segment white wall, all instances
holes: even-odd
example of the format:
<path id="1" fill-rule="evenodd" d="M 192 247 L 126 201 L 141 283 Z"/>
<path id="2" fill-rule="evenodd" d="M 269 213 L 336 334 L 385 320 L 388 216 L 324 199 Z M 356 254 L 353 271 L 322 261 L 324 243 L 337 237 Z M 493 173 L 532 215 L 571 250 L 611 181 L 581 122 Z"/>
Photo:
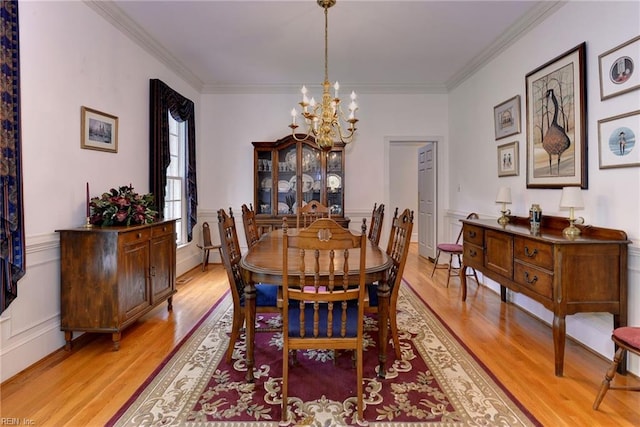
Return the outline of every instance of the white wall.
<path id="1" fill-rule="evenodd" d="M 451 184 L 448 188 L 452 217 L 475 211 L 485 216 L 499 216 L 499 206 L 493 203 L 499 186 L 510 186 L 514 200 L 510 208 L 515 215 L 526 216 L 531 203 L 539 203 L 544 214 L 567 216 L 567 212 L 559 209 L 560 189 L 526 189 L 526 137 L 525 74 L 586 40 L 586 61 L 588 149 L 588 190 L 583 191 L 585 209 L 578 212 L 589 224 L 625 230 L 633 243 L 630 248 L 629 267 L 629 325 L 640 325 L 640 167 L 599 170 L 597 120 L 636 110 L 640 107 L 640 90 L 600 102 L 599 87 L 598 55 L 638 35 L 640 31 L 640 2 L 569 2 L 555 13 L 450 93 L 450 153 L 452 164 L 449 177 Z M 613 347 L 609 338 L 612 326 L 612 316 L 607 314 L 581 314 L 567 317 L 567 333 L 582 343 L 607 357 L 612 357 Z M 495 141 L 493 125 L 493 107 L 517 94 L 522 98 L 523 133 Z M 497 145 L 519 140 L 520 154 L 520 175 L 512 177 L 497 178 Z M 552 313 L 522 295 L 513 295 L 512 300 L 548 322 L 552 321 Z M 631 361 L 631 369 L 637 375 L 640 371 L 638 357 Z"/>
<path id="2" fill-rule="evenodd" d="M 298 94 L 238 95 L 202 95 L 201 116 L 201 135 L 198 143 L 199 211 L 202 221 L 217 222 L 215 211 L 231 206 L 238 218 L 241 204 L 253 202 L 253 150 L 252 141 L 274 141 L 289 134 L 290 110 L 299 100 Z M 392 208 L 385 199 L 385 167 L 388 163 L 389 150 L 385 145 L 385 138 L 397 135 L 411 136 L 434 135 L 447 139 L 447 95 L 387 95 L 359 94 L 359 118 L 357 139 L 346 148 L 345 213 L 352 220 L 351 224 L 360 224 L 364 216 L 369 221 L 374 202 L 383 202 L 387 204 L 386 212 L 392 212 Z M 447 150 L 443 147 L 440 160 L 444 163 Z M 243 231 L 239 229 L 239 240 L 244 243 Z M 448 168 L 442 167 L 443 174 Z"/>
<path id="3" fill-rule="evenodd" d="M 85 222 L 85 184 L 89 181 L 93 197 L 113 187 L 131 183 L 141 193 L 148 193 L 148 168 L 149 78 L 158 78 L 198 104 L 199 94 L 170 71 L 81 2 L 30 2 L 20 2 L 21 93 L 25 229 L 26 241 L 26 275 L 18 283 L 18 297 L 0 317 L 0 350 L 1 382 L 64 345 L 64 336 L 60 329 L 59 253 L 57 229 L 78 227 Z M 80 149 L 80 109 L 82 105 L 117 116 L 119 120 L 118 154 Z M 179 272 L 184 271 L 185 265 L 179 260 Z"/>

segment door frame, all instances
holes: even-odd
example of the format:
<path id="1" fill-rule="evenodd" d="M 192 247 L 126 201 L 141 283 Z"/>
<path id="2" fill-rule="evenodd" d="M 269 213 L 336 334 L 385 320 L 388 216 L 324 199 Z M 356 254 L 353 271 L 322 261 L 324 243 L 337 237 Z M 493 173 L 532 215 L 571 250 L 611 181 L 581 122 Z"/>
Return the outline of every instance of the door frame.
<path id="1" fill-rule="evenodd" d="M 385 212 L 386 217 L 392 218 L 395 207 L 390 206 L 390 181 L 391 177 L 390 166 L 390 156 L 391 144 L 402 144 L 416 147 L 416 154 L 418 147 L 426 145 L 429 141 L 436 144 L 436 164 L 437 182 L 440 182 L 440 174 L 438 166 L 442 164 L 441 160 L 442 152 L 442 142 L 445 138 L 441 136 L 386 136 L 384 139 L 384 154 L 383 187 L 383 199 L 386 207 Z M 436 243 L 438 239 L 438 233 L 441 215 L 440 212 L 440 192 L 436 186 L 436 236 L 434 236 Z M 417 213 L 414 211 L 414 240 L 417 241 L 418 230 L 417 223 Z M 383 236 L 387 236 L 390 228 L 387 224 L 390 223 L 385 221 Z M 416 168 L 416 183 L 418 173 Z"/>

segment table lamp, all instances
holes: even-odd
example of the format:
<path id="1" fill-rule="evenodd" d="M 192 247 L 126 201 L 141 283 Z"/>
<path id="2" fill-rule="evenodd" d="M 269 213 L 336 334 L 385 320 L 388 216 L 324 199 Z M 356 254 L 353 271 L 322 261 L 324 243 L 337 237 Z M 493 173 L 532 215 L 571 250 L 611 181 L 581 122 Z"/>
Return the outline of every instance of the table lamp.
<path id="1" fill-rule="evenodd" d="M 581 224 L 585 221 L 582 217 L 574 218 L 574 209 L 583 209 L 584 205 L 580 187 L 563 187 L 560 203 L 560 208 L 570 208 L 569 226 L 562 231 L 564 235 L 569 238 L 574 238 L 580 235 L 581 231 L 575 225 L 576 223 Z"/>
<path id="2" fill-rule="evenodd" d="M 502 211 L 501 209 L 502 216 L 498 220 L 498 224 L 505 225 L 509 223 L 509 218 L 506 216 L 511 214 L 511 211 L 508 209 L 506 209 L 506 204 L 512 204 L 511 196 L 511 192 L 510 187 L 500 187 L 500 188 L 496 197 L 496 203 L 502 203 Z"/>

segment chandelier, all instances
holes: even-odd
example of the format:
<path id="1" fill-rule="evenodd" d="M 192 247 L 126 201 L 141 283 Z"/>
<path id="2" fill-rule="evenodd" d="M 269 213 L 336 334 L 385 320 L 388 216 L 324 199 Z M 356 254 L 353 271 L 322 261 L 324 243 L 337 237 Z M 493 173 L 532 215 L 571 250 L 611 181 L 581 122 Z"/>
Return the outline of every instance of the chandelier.
<path id="1" fill-rule="evenodd" d="M 325 151 L 331 150 L 336 140 L 348 145 L 353 140 L 356 129 L 355 125 L 358 120 L 355 116 L 357 108 L 355 91 L 350 94 L 351 101 L 348 107 L 349 115 L 345 115 L 341 107 L 339 95 L 339 84 L 337 80 L 333 86 L 334 92 L 333 97 L 330 92 L 330 83 L 328 77 L 328 9 L 335 4 L 337 0 L 317 0 L 318 5 L 324 9 L 325 19 L 325 72 L 323 86 L 322 102 L 317 104 L 313 97 L 309 101 L 307 87 L 302 86 L 302 101 L 298 103 L 302 109 L 301 113 L 304 123 L 307 127 L 305 137 L 299 138 L 296 134 L 296 130 L 299 126 L 295 123 L 299 112 L 295 108 L 291 110 L 292 122 L 289 126 L 292 130 L 292 135 L 295 140 L 300 141 L 308 140 L 312 135 L 315 139 L 316 144 Z M 341 122 L 348 123 L 348 129 L 344 131 Z"/>

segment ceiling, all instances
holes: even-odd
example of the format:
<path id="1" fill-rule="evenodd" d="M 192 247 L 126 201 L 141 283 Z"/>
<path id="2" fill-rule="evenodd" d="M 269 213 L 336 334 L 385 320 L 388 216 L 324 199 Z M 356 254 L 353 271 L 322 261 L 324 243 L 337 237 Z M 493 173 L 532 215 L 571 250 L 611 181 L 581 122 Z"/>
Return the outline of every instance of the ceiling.
<path id="1" fill-rule="evenodd" d="M 102 15 L 184 78 L 202 93 L 285 93 L 298 90 L 302 84 L 317 88 L 324 79 L 324 11 L 314 0 L 192 1 L 123 0 L 111 1 L 87 0 L 87 4 Z M 482 1 L 434 1 L 412 0 L 390 1 L 339 0 L 328 12 L 329 81 L 338 80 L 345 91 L 385 93 L 446 93 L 563 3 L 554 1 Z"/>

